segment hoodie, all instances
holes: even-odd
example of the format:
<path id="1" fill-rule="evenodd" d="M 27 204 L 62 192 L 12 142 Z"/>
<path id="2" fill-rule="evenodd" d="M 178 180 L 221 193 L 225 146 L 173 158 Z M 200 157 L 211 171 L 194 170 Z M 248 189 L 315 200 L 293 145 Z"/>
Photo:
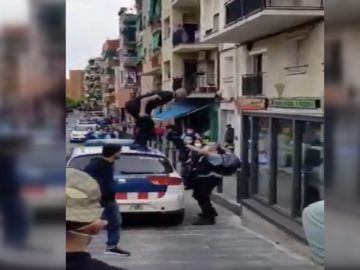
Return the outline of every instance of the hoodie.
<path id="1" fill-rule="evenodd" d="M 101 204 L 103 205 L 110 202 L 115 202 L 115 193 L 113 189 L 114 179 L 114 172 L 113 163 L 110 162 L 101 157 L 96 157 L 91 159 L 89 164 L 85 167 L 84 171 L 92 177 L 98 182 L 101 192 Z"/>
<path id="2" fill-rule="evenodd" d="M 67 252 L 66 255 L 66 269 L 69 270 L 122 270 L 124 269 L 112 266 L 111 266 L 101 261 L 95 259 L 91 257 L 90 253 L 84 252 Z"/>

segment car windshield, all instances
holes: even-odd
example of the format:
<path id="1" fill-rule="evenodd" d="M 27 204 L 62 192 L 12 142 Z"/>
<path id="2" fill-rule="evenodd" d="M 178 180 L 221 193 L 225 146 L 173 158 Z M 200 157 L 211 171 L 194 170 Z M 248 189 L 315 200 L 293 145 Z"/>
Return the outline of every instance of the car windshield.
<path id="1" fill-rule="evenodd" d="M 76 131 L 87 131 L 91 129 L 92 127 L 93 126 L 85 125 L 76 125 L 74 129 Z"/>
<path id="2" fill-rule="evenodd" d="M 150 155 L 126 154 L 122 154 L 119 159 L 115 161 L 114 172 L 115 175 L 134 174 L 168 174 L 173 172 L 172 166 L 169 162 L 165 157 Z M 71 160 L 69 166 L 83 171 L 92 158 L 99 156 L 100 155 L 87 155 L 77 157 Z"/>

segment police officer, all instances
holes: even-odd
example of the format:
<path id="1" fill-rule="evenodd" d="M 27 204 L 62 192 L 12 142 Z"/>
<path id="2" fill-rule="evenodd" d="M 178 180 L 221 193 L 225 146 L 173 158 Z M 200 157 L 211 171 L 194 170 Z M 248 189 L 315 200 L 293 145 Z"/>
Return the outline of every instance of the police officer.
<path id="1" fill-rule="evenodd" d="M 216 216 L 218 215 L 216 210 L 211 202 L 211 194 L 214 188 L 221 182 L 222 176 L 221 171 L 222 157 L 223 151 L 217 143 L 213 143 L 201 148 L 195 147 L 197 146 L 187 145 L 187 148 L 194 152 L 200 154 L 200 156 L 194 165 L 193 163 L 193 169 L 191 173 L 192 178 L 191 183 L 193 190 L 193 197 L 198 203 L 202 211 L 199 215 L 199 218 L 192 225 L 212 225 L 216 223 Z"/>

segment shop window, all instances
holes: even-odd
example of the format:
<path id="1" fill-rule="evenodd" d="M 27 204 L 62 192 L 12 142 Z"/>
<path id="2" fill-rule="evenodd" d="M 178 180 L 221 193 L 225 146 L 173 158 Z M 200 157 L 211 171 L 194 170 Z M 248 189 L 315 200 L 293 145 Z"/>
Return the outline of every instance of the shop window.
<path id="1" fill-rule="evenodd" d="M 310 204 L 323 199 L 324 183 L 323 173 L 324 165 L 324 135 L 323 131 L 324 129 L 324 125 L 320 123 L 306 122 L 304 128 L 303 134 L 302 153 L 302 181 L 303 185 L 302 196 L 302 208 L 303 208 Z"/>
<path id="2" fill-rule="evenodd" d="M 258 180 L 256 194 L 267 200 L 268 199 L 270 175 L 270 148 L 271 142 L 270 135 L 271 137 L 270 128 L 270 118 L 258 118 L 258 145 L 257 143 L 258 151 Z"/>
<path id="3" fill-rule="evenodd" d="M 293 169 L 293 124 L 292 120 L 282 119 L 278 121 L 277 137 L 276 135 L 277 143 L 277 168 L 276 191 L 276 201 L 278 206 L 290 214 L 292 207 L 292 191 Z"/>

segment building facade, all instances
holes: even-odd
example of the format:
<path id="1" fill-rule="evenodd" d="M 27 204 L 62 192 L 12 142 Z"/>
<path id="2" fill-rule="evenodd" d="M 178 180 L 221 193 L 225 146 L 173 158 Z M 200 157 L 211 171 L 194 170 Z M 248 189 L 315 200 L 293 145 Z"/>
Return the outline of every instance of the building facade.
<path id="1" fill-rule="evenodd" d="M 161 18 L 162 0 L 136 0 L 136 7 L 138 15 L 137 32 L 137 59 L 138 73 L 140 78 L 141 92 L 143 94 L 161 88 L 162 76 L 161 63 L 162 55 Z"/>
<path id="2" fill-rule="evenodd" d="M 102 78 L 102 72 L 105 66 L 104 60 L 102 57 L 90 58 L 85 69 L 84 81 L 85 101 L 88 105 L 94 107 L 98 107 L 103 106 L 103 93 L 104 91 L 103 82 L 106 78 Z"/>
<path id="3" fill-rule="evenodd" d="M 218 120 L 216 110 L 215 96 L 218 90 L 218 56 L 216 44 L 204 44 L 200 43 L 200 1 L 161 1 L 161 22 L 162 28 L 159 34 L 162 40 L 160 73 L 162 73 L 161 81 L 162 89 L 169 90 L 176 88 L 175 84 L 193 92 L 181 105 L 188 108 L 187 113 L 180 115 L 173 115 L 176 124 L 180 125 L 184 128 L 190 126 L 194 128 L 199 132 L 203 134 L 208 134 L 213 140 L 217 139 Z M 163 117 L 159 117 L 163 120 L 170 120 Z"/>
<path id="4" fill-rule="evenodd" d="M 129 120 L 125 110 L 125 103 L 131 98 L 135 97 L 139 92 L 139 87 L 138 72 L 136 62 L 136 36 L 138 16 L 134 12 L 130 11 L 126 8 L 121 8 L 118 14 L 119 16 L 119 43 L 118 54 L 119 64 L 115 70 L 115 77 L 116 107 L 119 113 L 118 114 L 122 121 Z"/>
<path id="5" fill-rule="evenodd" d="M 324 77 L 324 10 L 323 1 L 292 0 L 284 1 L 268 1 L 236 0 L 227 2 L 211 0 L 201 0 L 201 40 L 205 43 L 220 44 L 220 78 L 221 94 L 223 98 L 219 117 L 221 130 L 226 123 L 231 122 L 235 127 L 238 140 L 236 144 L 237 152 L 241 154 L 242 163 L 241 178 L 243 190 L 241 203 L 263 214 L 278 223 L 283 220 L 280 225 L 296 232 L 301 231 L 300 217 L 302 209 L 310 203 L 322 199 L 323 187 L 324 126 L 323 121 Z"/>
<path id="6" fill-rule="evenodd" d="M 85 72 L 82 70 L 70 70 L 69 73 L 69 82 L 68 89 L 66 97 L 67 97 L 75 101 L 82 101 L 84 97 L 84 83 L 83 85 L 84 76 Z"/>
<path id="7" fill-rule="evenodd" d="M 118 54 L 119 44 L 119 39 L 115 39 L 111 40 L 106 40 L 103 45 L 101 54 L 104 61 L 101 70 L 101 85 L 103 93 L 103 104 L 105 105 L 105 109 L 106 115 L 118 116 L 119 112 L 115 105 L 116 101 L 115 84 L 115 72 L 114 68 L 118 66 L 119 62 Z"/>

